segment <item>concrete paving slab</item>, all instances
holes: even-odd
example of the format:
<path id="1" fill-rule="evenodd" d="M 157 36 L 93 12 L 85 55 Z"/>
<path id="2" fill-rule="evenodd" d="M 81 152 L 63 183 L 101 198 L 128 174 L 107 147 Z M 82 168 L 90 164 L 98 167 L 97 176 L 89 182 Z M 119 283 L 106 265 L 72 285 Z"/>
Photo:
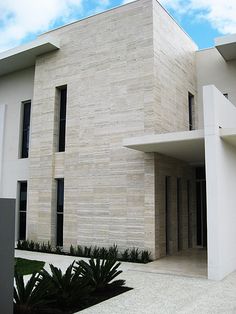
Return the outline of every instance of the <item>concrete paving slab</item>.
<path id="1" fill-rule="evenodd" d="M 208 314 L 236 314 L 236 271 L 221 281 L 211 281 L 204 278 L 195 278 L 190 276 L 182 276 L 178 271 L 176 274 L 160 273 L 154 262 L 146 265 L 127 263 L 122 263 L 123 272 L 119 277 L 126 280 L 126 285 L 135 289 L 94 306 L 80 312 L 86 314 L 140 314 Z M 48 270 L 48 262 L 65 270 L 71 262 L 75 259 L 74 257 L 32 252 L 22 251 L 16 250 L 15 256 L 30 259 L 42 260 L 47 263 L 46 267 Z"/>

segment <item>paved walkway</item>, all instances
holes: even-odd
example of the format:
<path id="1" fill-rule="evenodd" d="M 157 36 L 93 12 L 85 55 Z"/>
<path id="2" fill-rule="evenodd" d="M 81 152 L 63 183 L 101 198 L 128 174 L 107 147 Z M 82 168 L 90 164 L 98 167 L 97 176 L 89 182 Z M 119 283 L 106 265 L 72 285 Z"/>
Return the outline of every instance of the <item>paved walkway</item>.
<path id="1" fill-rule="evenodd" d="M 236 272 L 230 275 L 222 281 L 218 282 L 208 280 L 204 278 L 195 278 L 188 276 L 164 274 L 159 272 L 157 268 L 153 267 L 153 263 L 146 265 L 127 263 L 122 263 L 123 274 L 119 277 L 126 280 L 126 284 L 134 289 L 116 297 L 99 304 L 80 312 L 80 313 L 103 314 L 140 314 L 190 314 L 194 313 L 199 314 L 227 314 L 236 313 Z M 21 251 L 16 250 L 15 256 L 31 259 L 42 260 L 47 263 L 51 263 L 65 270 L 74 259 L 73 257 L 31 252 Z M 161 272 L 165 271 L 162 268 Z"/>
<path id="2" fill-rule="evenodd" d="M 180 275 L 185 276 L 194 277 L 207 278 L 207 251 L 204 249 L 187 249 L 189 250 L 179 251 L 176 255 L 164 257 L 146 265 L 145 264 L 145 269 L 151 271 L 160 273 Z"/>

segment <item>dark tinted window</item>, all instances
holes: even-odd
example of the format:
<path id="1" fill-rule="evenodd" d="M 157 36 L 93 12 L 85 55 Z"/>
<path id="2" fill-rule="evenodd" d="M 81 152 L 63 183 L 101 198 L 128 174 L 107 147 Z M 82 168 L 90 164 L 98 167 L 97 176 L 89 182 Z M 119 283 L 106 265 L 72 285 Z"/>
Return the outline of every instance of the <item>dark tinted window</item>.
<path id="1" fill-rule="evenodd" d="M 57 214 L 57 246 L 63 246 L 63 214 Z"/>
<path id="2" fill-rule="evenodd" d="M 28 158 L 29 146 L 30 125 L 30 119 L 31 107 L 31 103 L 30 101 L 28 102 L 23 103 L 23 114 L 22 133 L 22 137 L 21 154 L 21 158 Z"/>
<path id="3" fill-rule="evenodd" d="M 60 89 L 60 112 L 59 131 L 59 152 L 61 152 L 65 151 L 65 145 L 66 127 L 66 114 L 67 96 L 67 89 L 68 88 L 64 87 Z"/>
<path id="4" fill-rule="evenodd" d="M 57 218 L 56 240 L 56 245 L 59 246 L 63 246 L 63 220 L 64 202 L 64 179 L 58 179 L 57 182 L 57 211 L 56 216 L 57 214 L 56 220 Z"/>
<path id="5" fill-rule="evenodd" d="M 26 238 L 26 219 L 27 201 L 27 182 L 20 182 L 20 186 L 19 203 L 19 239 L 21 240 L 25 240 Z"/>
<path id="6" fill-rule="evenodd" d="M 188 99 L 189 115 L 189 130 L 193 130 L 194 129 L 193 120 L 193 112 L 194 100 L 194 96 L 190 93 L 188 93 Z"/>

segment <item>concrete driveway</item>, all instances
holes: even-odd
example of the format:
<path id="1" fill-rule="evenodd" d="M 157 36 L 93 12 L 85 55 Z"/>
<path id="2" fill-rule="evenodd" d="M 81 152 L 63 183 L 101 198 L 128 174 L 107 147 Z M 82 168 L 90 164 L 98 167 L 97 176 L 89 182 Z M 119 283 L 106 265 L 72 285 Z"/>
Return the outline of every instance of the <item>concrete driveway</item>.
<path id="1" fill-rule="evenodd" d="M 160 314 L 173 314 L 177 313 L 186 314 L 194 313 L 199 314 L 236 313 L 236 271 L 222 281 L 218 282 L 208 280 L 204 278 L 197 278 L 175 274 L 165 274 L 162 269 L 160 274 L 157 268 L 153 268 L 151 264 L 145 265 L 126 263 L 122 263 L 123 274 L 119 277 L 126 280 L 126 284 L 134 289 L 104 302 L 82 311 L 80 313 L 85 313 L 101 314 L 105 313 L 114 314 L 118 313 L 121 314 Z M 15 256 L 31 259 L 42 260 L 47 263 L 51 263 L 65 270 L 68 265 L 75 259 L 73 257 L 22 251 L 16 250 Z"/>

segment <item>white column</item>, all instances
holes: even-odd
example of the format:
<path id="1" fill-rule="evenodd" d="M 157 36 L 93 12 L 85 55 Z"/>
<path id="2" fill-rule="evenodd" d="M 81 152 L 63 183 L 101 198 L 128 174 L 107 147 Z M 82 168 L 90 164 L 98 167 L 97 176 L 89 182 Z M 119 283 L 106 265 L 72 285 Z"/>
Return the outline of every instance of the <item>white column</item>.
<path id="1" fill-rule="evenodd" d="M 236 195 L 235 189 L 236 185 L 236 148 L 222 140 L 220 136 L 220 129 L 236 127 L 236 107 L 232 104 L 213 86 L 205 86 L 203 92 L 205 140 L 205 154 L 206 174 L 207 196 L 207 218 L 208 240 L 208 279 L 221 280 L 232 271 L 236 270 Z"/>

